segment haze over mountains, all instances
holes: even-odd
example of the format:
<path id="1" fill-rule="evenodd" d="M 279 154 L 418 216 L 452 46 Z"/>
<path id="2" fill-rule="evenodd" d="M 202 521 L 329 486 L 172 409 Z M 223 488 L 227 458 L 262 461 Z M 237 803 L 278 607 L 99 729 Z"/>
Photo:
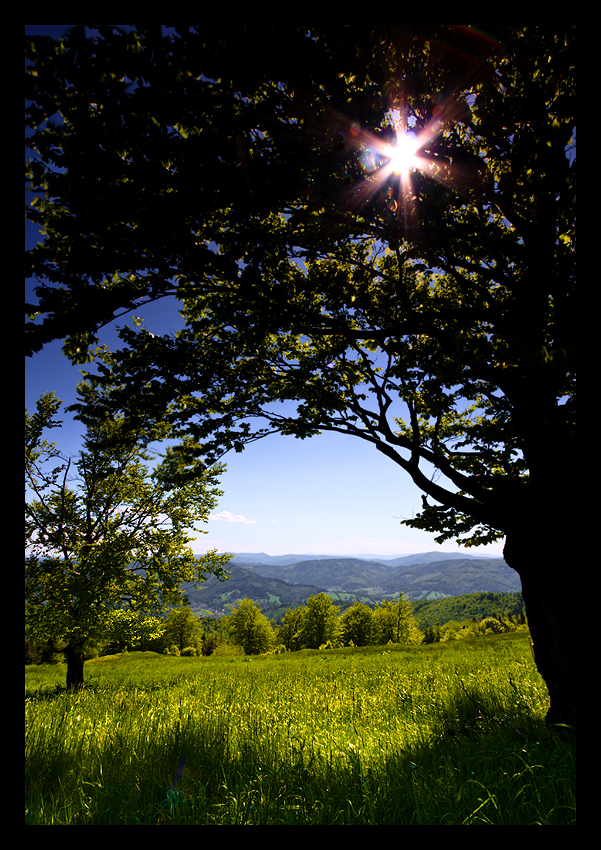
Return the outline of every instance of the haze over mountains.
<path id="1" fill-rule="evenodd" d="M 350 558 L 373 561 L 389 566 L 393 566 L 460 558 L 464 559 L 477 558 L 477 556 L 468 555 L 464 553 L 451 553 L 435 551 L 417 554 L 389 556 L 385 558 L 376 554 L 362 554 L 346 555 L 338 554 L 334 555 L 309 553 L 299 554 L 288 554 L 277 556 L 273 556 L 262 553 L 234 553 L 234 561 L 239 564 L 289 565 L 310 560 L 322 560 Z"/>

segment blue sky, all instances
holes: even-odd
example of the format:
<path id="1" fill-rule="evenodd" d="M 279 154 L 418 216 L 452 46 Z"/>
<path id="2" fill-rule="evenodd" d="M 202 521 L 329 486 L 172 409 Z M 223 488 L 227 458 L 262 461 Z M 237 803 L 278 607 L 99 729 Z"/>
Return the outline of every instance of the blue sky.
<path id="1" fill-rule="evenodd" d="M 344 554 L 376 554 L 382 557 L 431 551 L 459 551 L 452 541 L 439 548 L 433 535 L 401 526 L 400 518 L 409 518 L 421 509 L 421 493 L 401 469 L 363 441 L 337 434 L 325 434 L 303 441 L 275 435 L 250 445 L 242 454 L 230 453 L 224 459 L 228 469 L 220 480 L 224 492 L 208 523 L 202 527 L 209 534 L 200 534 L 191 546 L 196 553 L 215 547 L 220 551 L 239 552 Z M 41 393 L 52 391 L 67 404 L 76 400 L 76 384 L 81 378 L 80 367 L 72 366 L 62 353 L 60 342 L 54 342 L 26 361 L 26 407 L 32 412 Z M 164 333 L 182 326 L 174 300 L 160 302 L 135 311 L 145 319 L 145 328 L 154 333 Z M 64 426 L 48 435 L 67 453 L 73 455 L 80 450 L 81 426 L 68 414 L 63 414 Z M 466 550 L 469 554 L 496 557 L 503 555 L 501 541 L 494 545 Z M 30 26 L 25 31 L 61 36 L 69 25 Z M 100 333 L 102 342 L 114 347 L 117 340 L 114 328 L 108 328 Z M 26 223 L 26 246 L 31 247 L 38 238 L 37 229 Z M 30 280 L 26 285 L 28 296 L 36 282 Z"/>

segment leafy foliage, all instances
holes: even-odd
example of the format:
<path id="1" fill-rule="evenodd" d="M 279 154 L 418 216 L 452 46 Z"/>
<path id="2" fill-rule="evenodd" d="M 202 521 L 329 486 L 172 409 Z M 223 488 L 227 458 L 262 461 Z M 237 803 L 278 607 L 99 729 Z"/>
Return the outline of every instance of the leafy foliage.
<path id="1" fill-rule="evenodd" d="M 243 648 L 245 654 L 250 655 L 264 653 L 269 649 L 273 641 L 273 630 L 270 622 L 261 612 L 260 608 L 250 599 L 242 599 L 236 605 L 226 620 L 226 627 L 233 642 Z"/>
<path id="2" fill-rule="evenodd" d="M 334 605 L 330 597 L 325 592 L 310 596 L 306 603 L 306 609 L 301 628 L 301 645 L 310 648 L 318 648 L 328 643 L 333 644 L 338 636 L 339 627 L 338 620 L 339 608 Z"/>
<path id="3" fill-rule="evenodd" d="M 191 437 L 182 453 L 212 459 L 276 430 L 303 438 L 327 429 L 365 439 L 397 463 L 442 507 L 430 506 L 405 523 L 474 545 L 501 538 L 532 497 L 532 468 L 543 474 L 551 446 L 562 446 L 559 462 L 567 471 L 573 459 L 574 255 L 574 167 L 566 151 L 574 137 L 574 27 L 556 25 L 500 26 L 485 39 L 473 28 L 444 25 L 306 28 L 288 24 L 226 30 L 202 25 L 159 36 L 157 29 L 73 28 L 61 44 L 37 38 L 27 41 L 30 145 L 35 154 L 28 171 L 32 189 L 40 193 L 29 215 L 46 229 L 47 239 L 29 254 L 30 272 L 42 280 L 34 313 L 46 319 L 28 326 L 33 351 L 55 336 L 68 337 L 65 350 L 76 362 L 87 359 L 97 328 L 142 304 L 173 294 L 182 302 L 186 328 L 171 338 L 124 326 L 122 352 L 105 353 L 101 380 L 113 387 L 112 404 L 132 417 L 167 418 L 180 433 Z M 410 127 L 421 144 L 409 178 L 386 168 L 385 144 Z M 365 154 L 375 150 L 379 168 L 365 169 Z M 61 122 L 46 123 L 58 111 Z"/>
<path id="4" fill-rule="evenodd" d="M 340 617 L 341 638 L 344 644 L 356 646 L 365 646 L 373 643 L 373 610 L 368 606 L 362 603 L 353 603 Z"/>
<path id="5" fill-rule="evenodd" d="M 77 460 L 62 456 L 56 446 L 41 437 L 47 427 L 54 427 L 60 400 L 47 393 L 38 402 L 35 415 L 25 415 L 26 538 L 27 549 L 25 590 L 28 621 L 83 651 L 87 642 L 110 636 L 127 644 L 158 634 L 156 617 L 169 605 L 182 601 L 182 581 L 203 582 L 205 571 L 226 579 L 224 568 L 229 558 L 213 551 L 202 557 L 195 556 L 187 544 L 193 539 L 188 534 L 195 522 L 206 520 L 220 493 L 215 484 L 220 470 L 215 468 L 174 491 L 163 484 L 161 463 L 152 474 L 146 464 L 154 457 L 141 442 L 126 445 L 119 437 L 123 420 L 100 420 L 88 429 L 81 454 Z"/>
<path id="6" fill-rule="evenodd" d="M 377 643 L 397 643 L 422 644 L 422 636 L 417 627 L 412 606 L 407 596 L 401 594 L 397 600 L 383 600 L 374 608 L 374 630 L 377 637 Z"/>

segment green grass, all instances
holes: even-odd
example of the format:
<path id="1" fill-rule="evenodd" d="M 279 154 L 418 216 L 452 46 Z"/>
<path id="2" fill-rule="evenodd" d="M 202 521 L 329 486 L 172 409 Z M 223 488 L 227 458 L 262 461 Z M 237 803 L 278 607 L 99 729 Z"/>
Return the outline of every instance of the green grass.
<path id="1" fill-rule="evenodd" d="M 140 652 L 86 662 L 86 691 L 75 695 L 63 692 L 65 666 L 26 668 L 26 824 L 210 824 L 227 825 L 328 824 L 566 824 L 575 822 L 575 744 L 544 728 L 547 692 L 533 665 L 526 635 L 520 633 L 439 645 L 317 651 L 250 658 L 175 658 Z"/>

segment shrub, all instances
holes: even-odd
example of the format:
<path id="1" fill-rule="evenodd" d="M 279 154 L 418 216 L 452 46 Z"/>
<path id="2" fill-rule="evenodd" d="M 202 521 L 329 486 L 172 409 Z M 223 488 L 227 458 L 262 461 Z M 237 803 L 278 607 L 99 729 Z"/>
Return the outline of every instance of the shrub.
<path id="1" fill-rule="evenodd" d="M 216 646 L 212 654 L 214 656 L 244 656 L 244 650 L 240 645 L 224 642 Z"/>

